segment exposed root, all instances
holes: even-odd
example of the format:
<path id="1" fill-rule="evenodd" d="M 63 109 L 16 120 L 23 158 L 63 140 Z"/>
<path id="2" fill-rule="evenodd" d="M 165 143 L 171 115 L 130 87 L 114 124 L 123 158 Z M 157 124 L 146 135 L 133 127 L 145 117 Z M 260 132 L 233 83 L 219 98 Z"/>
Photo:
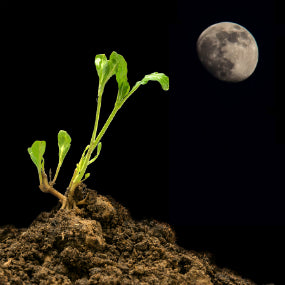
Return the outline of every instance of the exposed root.
<path id="1" fill-rule="evenodd" d="M 86 205 L 89 203 L 85 202 L 88 200 L 89 194 L 88 192 L 86 196 L 86 197 L 77 203 L 77 205 Z"/>
<path id="2" fill-rule="evenodd" d="M 62 203 L 61 209 L 66 209 L 67 203 L 67 199 L 64 199 L 64 201 Z"/>
<path id="3" fill-rule="evenodd" d="M 40 190 L 45 193 L 49 193 L 53 195 L 58 198 L 63 204 L 66 199 L 66 197 L 55 189 L 51 184 L 49 184 L 47 176 L 45 172 L 42 172 L 42 182 L 39 186 Z"/>
<path id="4" fill-rule="evenodd" d="M 62 205 L 60 209 L 69 210 L 75 210 L 76 213 L 79 214 L 81 213 L 80 207 L 79 209 L 75 201 L 71 202 L 73 203 L 69 203 L 67 202 L 63 204 Z"/>
<path id="5" fill-rule="evenodd" d="M 86 197 L 80 201 L 78 202 L 77 202 L 73 199 L 68 199 L 65 197 L 66 198 L 63 202 L 61 208 L 61 209 L 65 209 L 69 210 L 73 209 L 77 211 L 76 212 L 80 213 L 82 211 L 77 207 L 80 206 L 89 204 L 87 202 L 89 195 L 89 193 L 87 193 Z"/>
<path id="6" fill-rule="evenodd" d="M 81 186 L 81 184 L 77 185 L 75 185 L 70 190 L 69 187 L 65 195 L 62 194 L 56 190 L 53 186 L 55 183 L 52 181 L 49 182 L 46 174 L 43 170 L 42 175 L 42 182 L 39 186 L 40 190 L 45 193 L 49 193 L 57 197 L 62 204 L 60 209 L 64 209 L 68 210 L 75 209 L 78 214 L 81 210 L 78 207 L 78 205 L 86 205 L 88 199 L 89 193 L 87 193 L 86 197 L 83 199 L 77 202 L 74 197 L 74 194 L 75 190 Z"/>

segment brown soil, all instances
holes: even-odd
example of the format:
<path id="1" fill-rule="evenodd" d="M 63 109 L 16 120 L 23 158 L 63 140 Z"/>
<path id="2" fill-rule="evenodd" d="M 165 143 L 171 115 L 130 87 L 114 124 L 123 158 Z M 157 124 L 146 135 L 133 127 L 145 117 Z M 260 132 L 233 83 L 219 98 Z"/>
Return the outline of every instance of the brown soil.
<path id="1" fill-rule="evenodd" d="M 50 212 L 42 212 L 27 229 L 18 229 L 13 226 L 0 227 L 0 285 L 29 284 L 51 285 L 72 284 L 78 285 L 105 284 L 173 284 L 208 285 L 212 284 L 243 285 L 256 284 L 251 281 L 244 279 L 227 269 L 218 268 L 207 255 L 186 250 L 178 246 L 175 242 L 175 234 L 169 225 L 152 220 L 134 221 L 125 208 L 110 197 L 105 197 L 88 188 L 89 196 L 89 204 L 78 213 L 73 210 L 61 210 L 55 209 Z"/>

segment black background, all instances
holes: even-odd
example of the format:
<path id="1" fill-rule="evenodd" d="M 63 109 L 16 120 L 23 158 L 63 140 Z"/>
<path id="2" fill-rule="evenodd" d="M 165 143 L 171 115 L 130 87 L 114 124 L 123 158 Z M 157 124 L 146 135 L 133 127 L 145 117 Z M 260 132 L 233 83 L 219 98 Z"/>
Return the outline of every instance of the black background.
<path id="1" fill-rule="evenodd" d="M 129 209 L 135 219 L 150 218 L 170 223 L 176 232 L 178 244 L 184 248 L 212 252 L 218 265 L 228 267 L 260 284 L 271 283 L 282 284 L 282 262 L 278 260 L 284 253 L 284 126 L 284 89 L 283 85 L 284 47 L 284 24 L 281 6 L 276 2 L 241 1 L 235 4 L 229 1 L 180 1 L 168 3 L 161 2 L 121 7 L 121 3 L 104 9 L 90 7 L 91 15 L 85 10 L 49 7 L 19 21 L 3 46 L 6 51 L 4 58 L 7 65 L 3 79 L 2 125 L 1 132 L 2 143 L 1 224 L 13 224 L 20 227 L 27 227 L 41 211 L 49 211 L 57 202 L 55 198 L 39 191 L 36 170 L 26 151 L 34 140 L 46 140 L 46 169 L 55 170 L 57 163 L 57 133 L 62 128 L 71 135 L 72 145 L 61 170 L 55 187 L 64 193 L 74 168 L 91 136 L 95 116 L 98 79 L 94 63 L 95 54 L 105 53 L 108 57 L 113 50 L 123 55 L 128 63 L 130 85 L 155 71 L 166 73 L 170 78 L 170 90 L 165 93 L 156 82 L 140 87 L 121 109 L 102 140 L 103 147 L 99 159 L 90 168 L 91 176 L 87 181 L 88 186 L 105 195 L 109 194 Z M 196 54 L 196 41 L 201 32 L 210 25 L 222 21 L 231 21 L 241 24 L 253 34 L 259 47 L 260 58 L 255 73 L 244 82 L 233 84 L 218 81 L 203 69 Z M 111 111 L 116 97 L 116 82 L 113 77 L 106 87 L 103 97 L 100 127 Z"/>

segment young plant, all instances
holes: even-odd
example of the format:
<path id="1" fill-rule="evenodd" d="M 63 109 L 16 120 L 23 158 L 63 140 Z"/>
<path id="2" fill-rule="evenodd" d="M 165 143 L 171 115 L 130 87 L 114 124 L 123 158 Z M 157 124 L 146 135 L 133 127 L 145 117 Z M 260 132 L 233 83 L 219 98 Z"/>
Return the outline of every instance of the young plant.
<path id="1" fill-rule="evenodd" d="M 71 139 L 67 132 L 62 130 L 58 134 L 59 161 L 53 179 L 49 181 L 44 168 L 44 160 L 43 156 L 45 151 L 46 145 L 46 141 L 35 141 L 28 151 L 32 160 L 37 167 L 39 179 L 39 187 L 41 191 L 52 194 L 58 198 L 62 204 L 61 209 L 77 209 L 77 205 L 82 205 L 86 203 L 88 197 L 80 201 L 75 200 L 75 192 L 85 179 L 89 177 L 91 173 L 86 173 L 87 167 L 95 161 L 98 157 L 102 147 L 101 140 L 107 129 L 117 113 L 126 101 L 141 85 L 145 85 L 150 81 L 156 81 L 160 83 L 163 90 L 169 90 L 169 79 L 165 74 L 155 72 L 145 76 L 142 80 L 137 82 L 131 90 L 127 77 L 127 64 L 124 57 L 113 51 L 108 61 L 104 54 L 100 54 L 95 57 L 95 64 L 99 79 L 97 107 L 94 126 L 90 142 L 86 147 L 81 156 L 80 160 L 77 164 L 65 195 L 62 194 L 53 187 L 55 183 L 64 159 L 70 147 Z M 98 134 L 98 126 L 100 114 L 102 98 L 105 86 L 108 81 L 114 74 L 118 85 L 118 91 L 116 101 L 113 110 Z M 96 155 L 91 157 L 96 148 Z"/>

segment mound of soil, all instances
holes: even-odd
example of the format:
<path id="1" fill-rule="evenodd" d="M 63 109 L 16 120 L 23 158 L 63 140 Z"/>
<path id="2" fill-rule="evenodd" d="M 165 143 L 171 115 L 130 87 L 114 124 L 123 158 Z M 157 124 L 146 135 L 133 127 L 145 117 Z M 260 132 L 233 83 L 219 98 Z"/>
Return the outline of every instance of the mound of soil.
<path id="1" fill-rule="evenodd" d="M 63 285 L 120 284 L 164 284 L 219 285 L 226 284 L 253 285 L 252 281 L 246 280 L 227 269 L 218 268 L 207 255 L 186 250 L 178 246 L 175 242 L 175 234 L 169 225 L 152 220 L 134 221 L 126 209 L 110 197 L 99 195 L 95 191 L 87 189 L 89 196 L 88 205 L 82 208 L 80 212 L 73 210 L 60 210 L 56 208 L 49 212 L 42 212 L 27 229 L 18 229 L 12 226 L 5 226 L 0 229 L 0 284 L 11 285 L 18 284 Z"/>

